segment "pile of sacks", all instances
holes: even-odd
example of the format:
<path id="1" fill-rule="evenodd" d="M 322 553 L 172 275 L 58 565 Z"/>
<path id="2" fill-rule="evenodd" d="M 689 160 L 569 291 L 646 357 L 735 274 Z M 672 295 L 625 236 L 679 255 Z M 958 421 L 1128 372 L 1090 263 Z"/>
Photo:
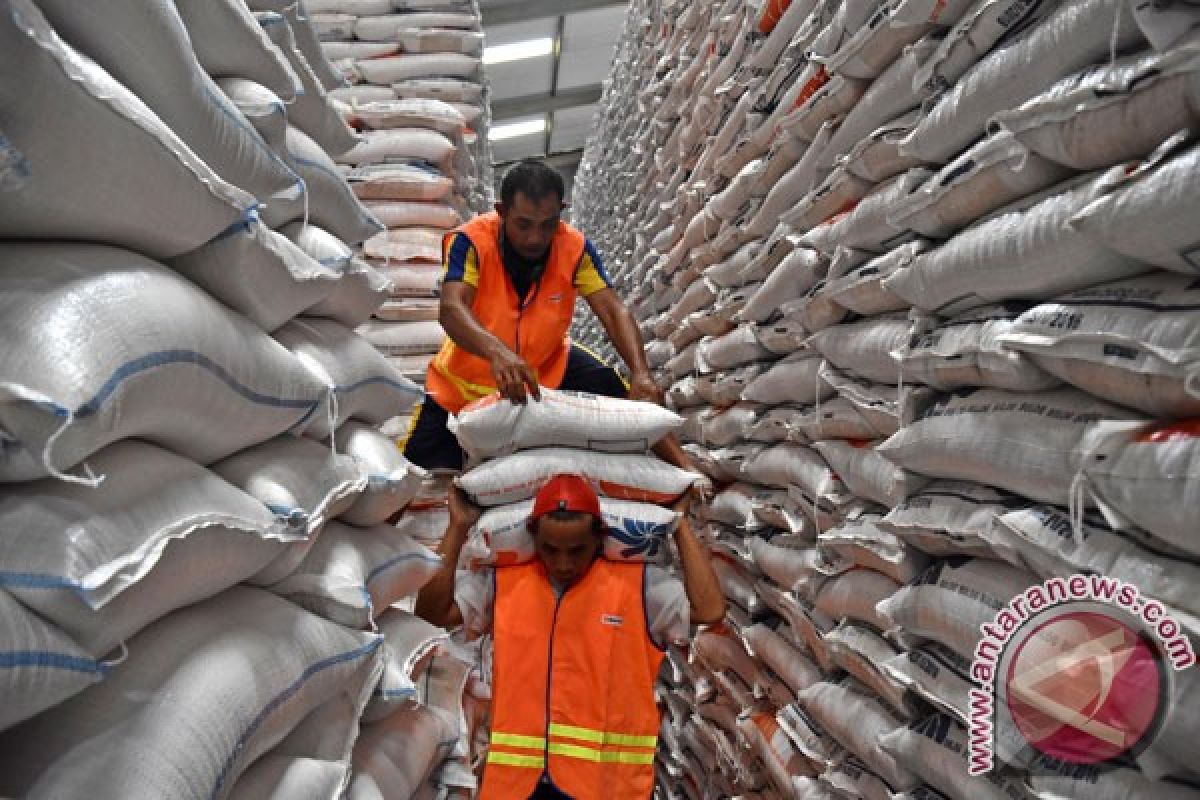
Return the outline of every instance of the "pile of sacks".
<path id="1" fill-rule="evenodd" d="M 349 85 L 332 91 L 334 102 L 348 122 L 361 132 L 361 142 L 338 159 L 355 194 L 388 229 L 368 239 L 361 248 L 364 258 L 392 281 L 389 299 L 360 330 L 405 375 L 422 382 L 427 365 L 445 337 L 437 319 L 443 236 L 463 221 L 491 207 L 492 179 L 487 131 L 487 99 L 481 64 L 483 38 L 479 10 L 473 0 L 318 0 L 308 5 L 325 53 Z"/>
<path id="2" fill-rule="evenodd" d="M 551 476 L 564 473 L 583 475 L 597 490 L 608 532 L 602 557 L 619 561 L 650 562 L 669 566 L 671 537 L 680 515 L 668 507 L 701 477 L 661 461 L 649 451 L 661 438 L 675 431 L 682 421 L 676 414 L 652 404 L 542 388 L 542 398 L 517 405 L 493 395 L 466 406 L 449 424 L 469 457 L 469 469 L 455 480 L 458 486 L 485 509 L 463 548 L 459 569 L 474 570 L 525 563 L 536 557 L 526 525 L 538 490 Z M 468 689 L 481 712 L 475 723 L 473 763 L 480 769 L 485 758 L 489 731 L 486 712 L 490 691 L 487 683 L 490 641 L 486 638 L 475 643 L 485 681 Z"/>
<path id="3" fill-rule="evenodd" d="M 1170 608 L 1192 638 L 1200 628 L 1192 585 L 1200 552 L 1188 517 L 1200 496 L 1200 332 L 1195 283 L 1200 62 L 1194 8 L 1103 0 L 695 3 L 634 1 L 598 125 L 579 176 L 578 222 L 610 256 L 611 273 L 630 296 L 670 404 L 686 419 L 680 433 L 697 464 L 725 486 L 708 510 L 708 533 L 731 609 L 727 629 L 703 632 L 690 653 L 675 651 L 660 761 L 659 796 L 858 797 L 1199 796 L 1200 777 L 1186 747 L 1200 733 L 1194 668 L 1175 675 L 1162 730 L 1148 749 L 1118 770 L 1075 769 L 1049 759 L 1017 760 L 984 778 L 966 775 L 969 669 L 984 623 L 1016 594 L 1050 576 L 1093 571 L 1126 580 Z"/>
<path id="4" fill-rule="evenodd" d="M 434 771 L 463 745 L 462 694 L 467 668 L 444 634 L 400 609 L 441 565 L 419 514 L 397 527 L 387 523 L 416 497 L 425 478 L 376 427 L 420 400 L 421 392 L 355 331 L 387 297 L 387 282 L 349 250 L 380 229 L 329 159 L 359 141 L 333 108 L 319 76 L 328 72 L 309 20 L 296 5 L 238 0 L 83 5 L 55 0 L 3 0 L 0 9 L 0 323 L 5 344 L 0 363 L 0 792 L 7 796 L 129 798 L 265 798 L 404 797 L 474 780 Z M 131 48 L 129 31 L 154 31 Z"/>

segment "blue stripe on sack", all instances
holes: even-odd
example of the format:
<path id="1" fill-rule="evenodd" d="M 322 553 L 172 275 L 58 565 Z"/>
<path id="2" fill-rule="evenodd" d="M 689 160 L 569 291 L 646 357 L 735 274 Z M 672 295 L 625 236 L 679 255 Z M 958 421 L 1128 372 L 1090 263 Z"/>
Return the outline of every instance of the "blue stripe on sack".
<path id="1" fill-rule="evenodd" d="M 435 556 L 429 556 L 419 553 L 406 553 L 388 560 L 371 570 L 366 579 L 367 584 L 381 573 L 400 563 L 411 560 L 418 560 L 424 563 L 442 563 L 442 558 Z"/>
<path id="2" fill-rule="evenodd" d="M 332 656 L 310 665 L 297 680 L 267 703 L 234 744 L 219 773 L 209 798 L 213 800 L 219 795 L 236 759 L 264 721 L 278 708 L 296 694 L 311 677 L 330 667 L 356 660 L 366 655 L 372 654 L 382 645 L 383 637 L 379 636 L 368 644 L 351 651 Z"/>
<path id="3" fill-rule="evenodd" d="M 288 150 L 288 156 L 299 165 L 310 167 L 318 171 L 336 178 L 340 183 L 344 183 L 344 178 L 338 173 L 332 171 L 322 163 L 300 157 Z"/>
<path id="4" fill-rule="evenodd" d="M 10 651 L 0 653 L 0 669 L 41 668 L 50 668 L 83 673 L 105 675 L 111 668 L 92 659 L 45 651 Z"/>
<path id="5" fill-rule="evenodd" d="M 377 688 L 372 694 L 373 697 L 377 697 L 388 700 L 395 699 L 403 699 L 416 697 L 417 693 L 416 688 L 394 689 L 381 689 Z"/>
<path id="6" fill-rule="evenodd" d="M 37 573 L 15 572 L 0 572 L 0 586 L 12 588 L 35 589 L 68 589 L 77 590 L 82 588 L 82 584 L 62 577 Z"/>
<path id="7" fill-rule="evenodd" d="M 166 350 L 144 356 L 125 363 L 117 369 L 95 396 L 74 412 L 76 417 L 85 417 L 98 412 L 105 402 L 124 380 L 140 372 L 172 364 L 193 364 L 210 372 L 238 394 L 256 404 L 284 408 L 307 409 L 309 416 L 317 407 L 320 401 L 286 399 L 265 395 L 254 391 L 237 381 L 222 367 L 204 355 L 191 350 Z"/>
<path id="8" fill-rule="evenodd" d="M 340 394 L 350 393 L 366 386 L 373 384 L 383 384 L 399 390 L 415 394 L 422 397 L 424 394 L 423 390 L 413 384 L 402 383 L 383 376 L 374 376 L 348 386 L 335 386 L 333 390 Z"/>
<path id="9" fill-rule="evenodd" d="M 209 85 L 205 85 L 205 93 L 212 102 L 234 125 L 238 129 L 248 134 L 262 152 L 266 153 L 271 162 L 281 167 L 294 179 L 299 180 L 294 170 L 269 147 L 259 133 L 246 121 L 244 116 L 240 118 L 232 113 L 231 108 L 236 109 L 232 100 L 223 95 L 219 96 L 214 93 Z"/>
<path id="10" fill-rule="evenodd" d="M 255 224 L 259 222 L 260 217 L 258 211 L 260 204 L 257 203 L 244 210 L 240 218 L 210 240 L 210 243 L 222 240 L 252 229 Z"/>

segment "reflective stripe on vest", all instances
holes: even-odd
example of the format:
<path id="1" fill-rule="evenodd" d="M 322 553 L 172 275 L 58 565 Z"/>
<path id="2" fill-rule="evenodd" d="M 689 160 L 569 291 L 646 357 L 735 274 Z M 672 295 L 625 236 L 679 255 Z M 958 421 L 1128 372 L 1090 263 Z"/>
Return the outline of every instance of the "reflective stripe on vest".
<path id="1" fill-rule="evenodd" d="M 652 688 L 664 655 L 649 638 L 643 598 L 644 565 L 596 561 L 578 583 L 556 598 L 540 560 L 523 565 L 497 568 L 494 625 L 492 732 L 479 800 L 526 800 L 545 772 L 559 789 L 577 800 L 608 800 L 612 798 L 649 798 L 653 788 L 655 752 L 661 719 Z"/>
<path id="2" fill-rule="evenodd" d="M 503 263 L 501 243 L 501 221 L 497 213 L 492 212 L 478 217 L 446 235 L 443 245 L 445 258 L 454 234 L 466 235 L 477 253 L 479 280 L 471 310 L 482 326 L 520 355 L 533 370 L 540 384 L 555 389 L 561 384 L 569 353 L 568 333 L 572 319 L 577 293 L 574 283 L 577 269 L 584 256 L 586 240 L 582 233 L 561 221 L 553 238 L 542 275 L 523 302 L 517 295 Z M 456 413 L 468 403 L 494 393 L 496 388 L 489 361 L 465 352 L 448 337 L 427 370 L 426 389 L 447 412 Z"/>

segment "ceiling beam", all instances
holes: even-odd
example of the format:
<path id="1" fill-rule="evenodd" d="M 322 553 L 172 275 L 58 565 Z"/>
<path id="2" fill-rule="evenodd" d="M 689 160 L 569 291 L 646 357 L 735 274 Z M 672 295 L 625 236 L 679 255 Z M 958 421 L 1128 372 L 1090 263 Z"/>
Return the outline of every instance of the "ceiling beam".
<path id="1" fill-rule="evenodd" d="M 492 120 L 496 121 L 556 111 L 564 109 L 593 104 L 599 102 L 602 96 L 603 88 L 599 83 L 574 89 L 563 90 L 555 94 L 538 94 L 506 99 L 492 99 Z"/>
<path id="2" fill-rule="evenodd" d="M 615 6 L 627 6 L 629 1 L 611 0 L 501 0 L 481 6 L 484 26 L 490 26 L 520 22 Z"/>

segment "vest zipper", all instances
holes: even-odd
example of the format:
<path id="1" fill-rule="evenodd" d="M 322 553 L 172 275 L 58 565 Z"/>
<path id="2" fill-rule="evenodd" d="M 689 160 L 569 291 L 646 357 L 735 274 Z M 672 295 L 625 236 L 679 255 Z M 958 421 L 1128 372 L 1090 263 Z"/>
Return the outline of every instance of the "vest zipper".
<path id="1" fill-rule="evenodd" d="M 541 278 L 539 277 L 525 297 L 519 301 L 515 332 L 515 350 L 518 356 L 520 356 L 520 328 L 523 312 L 533 301 L 540 289 L 540 282 Z"/>
<path id="2" fill-rule="evenodd" d="M 553 667 L 553 655 L 557 621 L 563 598 L 566 590 L 557 595 L 552 621 L 548 650 L 546 695 L 545 702 L 545 729 L 544 770 L 543 775 L 553 783 L 553 779 L 549 771 L 550 751 L 551 702 Z"/>

